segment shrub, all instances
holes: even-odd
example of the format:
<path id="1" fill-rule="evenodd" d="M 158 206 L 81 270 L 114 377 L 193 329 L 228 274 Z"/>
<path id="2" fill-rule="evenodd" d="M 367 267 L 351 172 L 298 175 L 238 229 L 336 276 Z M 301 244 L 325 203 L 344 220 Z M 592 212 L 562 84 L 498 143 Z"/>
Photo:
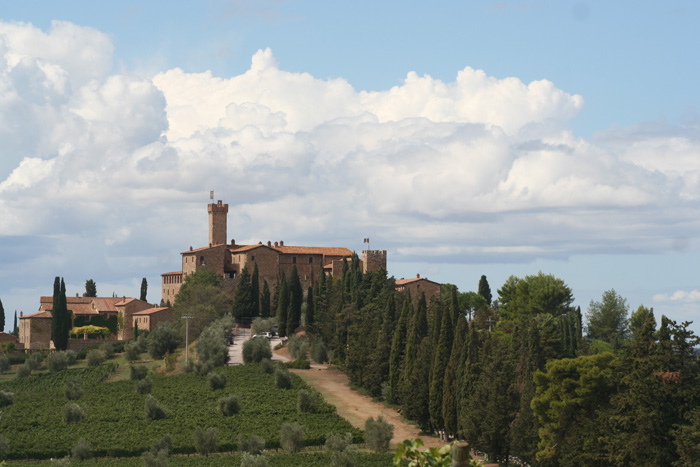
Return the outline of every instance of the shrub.
<path id="1" fill-rule="evenodd" d="M 381 415 L 376 420 L 372 417 L 366 420 L 364 438 L 366 444 L 369 449 L 376 452 L 383 452 L 388 450 L 390 442 L 393 436 L 393 425 L 388 423 Z"/>
<path id="2" fill-rule="evenodd" d="M 158 420 L 166 418 L 167 414 L 165 410 L 154 397 L 149 394 L 146 398 L 145 403 L 145 418 L 152 420 Z"/>
<path id="3" fill-rule="evenodd" d="M 41 353 L 35 352 L 37 353 L 32 353 L 27 359 L 25 363 L 26 364 L 27 364 L 32 371 L 38 369 L 43 361 L 43 356 Z"/>
<path id="4" fill-rule="evenodd" d="M 80 461 L 92 458 L 92 450 L 91 446 L 89 442 L 83 438 L 80 438 L 76 445 L 72 448 L 71 453 L 71 458 Z"/>
<path id="5" fill-rule="evenodd" d="M 309 346 L 308 341 L 295 335 L 292 335 L 287 345 L 289 352 L 293 359 L 305 358 L 307 354 Z"/>
<path id="6" fill-rule="evenodd" d="M 285 366 L 288 368 L 299 369 L 306 370 L 311 368 L 310 363 L 307 359 L 301 358 L 296 359 L 290 362 L 285 362 Z"/>
<path id="7" fill-rule="evenodd" d="M 55 458 L 50 461 L 51 466 L 58 467 L 70 467 L 70 458 L 71 457 L 67 456 L 63 458 Z"/>
<path id="8" fill-rule="evenodd" d="M 263 372 L 267 374 L 271 374 L 275 371 L 275 366 L 270 359 L 266 358 L 265 358 L 261 360 L 260 365 Z"/>
<path id="9" fill-rule="evenodd" d="M 242 352 L 244 363 L 255 363 L 260 362 L 263 358 L 271 359 L 272 353 L 268 339 L 263 338 L 248 339 L 243 345 Z"/>
<path id="10" fill-rule="evenodd" d="M 64 370 L 68 367 L 69 363 L 69 359 L 65 352 L 56 352 L 48 356 L 46 360 L 47 367 L 50 372 L 56 372 Z"/>
<path id="11" fill-rule="evenodd" d="M 264 450 L 265 446 L 265 441 L 262 437 L 255 435 L 248 436 L 240 434 L 238 438 L 238 450 L 254 455 L 259 454 Z"/>
<path id="12" fill-rule="evenodd" d="M 73 350 L 66 350 L 64 353 L 66 357 L 68 360 L 68 366 L 75 365 L 77 361 L 77 353 Z"/>
<path id="13" fill-rule="evenodd" d="M 149 354 L 155 359 L 160 359 L 168 352 L 174 352 L 180 343 L 180 337 L 174 326 L 170 323 L 159 323 L 148 336 L 147 343 Z"/>
<path id="14" fill-rule="evenodd" d="M 281 369 L 277 369 L 275 372 L 275 383 L 277 388 L 284 389 L 289 389 L 292 387 L 291 378 L 289 372 L 285 370 Z"/>
<path id="15" fill-rule="evenodd" d="M 210 387 L 214 390 L 223 389 L 226 385 L 226 375 L 222 373 L 216 373 L 212 372 L 208 374 L 208 380 Z"/>
<path id="16" fill-rule="evenodd" d="M 10 451 L 10 446 L 8 438 L 2 435 L 0 435 L 0 458 L 2 459 L 6 459 Z"/>
<path id="17" fill-rule="evenodd" d="M 258 317 L 253 320 L 251 327 L 251 333 L 255 335 L 256 334 L 261 334 L 264 332 L 272 332 L 274 324 L 274 320 L 270 318 L 266 318 L 268 319 Z"/>
<path id="18" fill-rule="evenodd" d="M 170 434 L 164 434 L 162 437 L 155 440 L 152 443 L 150 451 L 154 453 L 164 451 L 169 457 L 172 453 L 173 448 L 172 443 L 172 438 Z"/>
<path id="19" fill-rule="evenodd" d="M 289 453 L 295 453 L 301 450 L 304 446 L 304 440 L 305 432 L 304 427 L 296 423 L 286 423 L 281 426 L 280 435 L 280 443 L 282 448 Z"/>
<path id="20" fill-rule="evenodd" d="M 81 406 L 76 403 L 70 402 L 64 406 L 63 411 L 63 418 L 65 423 L 78 423 L 82 421 L 85 416 L 85 412 Z"/>
<path id="21" fill-rule="evenodd" d="M 25 363 L 18 367 L 16 374 L 17 379 L 18 378 L 25 378 L 30 376 L 32 372 L 31 368 L 25 361 Z"/>
<path id="22" fill-rule="evenodd" d="M 130 379 L 136 381 L 143 380 L 148 374 L 149 368 L 145 365 L 132 365 L 130 368 Z"/>
<path id="23" fill-rule="evenodd" d="M 3 374 L 8 372 L 10 368 L 10 360 L 7 356 L 3 355 L 4 356 L 0 356 L 0 373 Z"/>
<path id="24" fill-rule="evenodd" d="M 266 457 L 262 455 L 256 455 L 248 453 L 244 453 L 241 457 L 241 462 L 240 467 L 268 467 L 269 465 Z"/>
<path id="25" fill-rule="evenodd" d="M 12 391 L 6 390 L 0 390 L 0 407 L 4 407 L 10 405 L 14 402 L 14 394 Z"/>
<path id="26" fill-rule="evenodd" d="M 229 356 L 229 350 L 225 340 L 225 328 L 231 329 L 232 323 L 227 317 L 214 322 L 202 331 L 197 341 L 196 348 L 199 361 L 204 365 L 213 368 L 223 366 L 228 362 Z"/>
<path id="27" fill-rule="evenodd" d="M 83 393 L 82 380 L 77 377 L 67 379 L 64 385 L 64 395 L 68 401 L 73 401 L 78 400 L 82 397 Z"/>
<path id="28" fill-rule="evenodd" d="M 151 451 L 147 451 L 142 454 L 142 459 L 144 467 L 168 467 L 168 455 L 166 455 L 164 451 L 159 451 L 155 453 Z"/>
<path id="29" fill-rule="evenodd" d="M 320 364 L 326 363 L 328 360 L 328 356 L 326 347 L 324 343 L 319 339 L 315 339 L 312 344 L 310 351 L 311 358 L 315 361 Z"/>
<path id="30" fill-rule="evenodd" d="M 331 452 L 339 452 L 343 451 L 349 447 L 352 443 L 353 439 L 352 434 L 348 432 L 344 435 L 337 433 L 332 433 L 326 436 L 325 449 Z"/>
<path id="31" fill-rule="evenodd" d="M 107 359 L 103 351 L 98 349 L 93 349 L 88 352 L 86 357 L 88 366 L 91 367 L 95 367 L 100 365 Z"/>
<path id="32" fill-rule="evenodd" d="M 214 428 L 209 428 L 205 430 L 200 427 L 196 427 L 194 434 L 195 448 L 198 453 L 204 455 L 208 455 L 211 453 L 216 452 L 218 439 L 217 430 Z"/>
<path id="33" fill-rule="evenodd" d="M 140 345 L 136 342 L 131 342 L 126 345 L 125 350 L 125 357 L 128 362 L 132 363 L 140 359 L 141 350 Z"/>
<path id="34" fill-rule="evenodd" d="M 142 394 L 150 394 L 150 393 L 152 389 L 152 382 L 149 378 L 145 378 L 136 382 L 136 389 L 137 393 Z"/>
<path id="35" fill-rule="evenodd" d="M 218 404 L 220 413 L 225 416 L 231 416 L 240 412 L 240 403 L 238 397 L 235 395 L 232 395 L 219 399 Z"/>
<path id="36" fill-rule="evenodd" d="M 105 359 L 110 359 L 114 356 L 115 350 L 114 345 L 110 343 L 103 343 L 100 347 L 105 356 Z"/>
<path id="37" fill-rule="evenodd" d="M 164 358 L 165 368 L 166 372 L 170 372 L 174 370 L 176 365 L 177 359 L 177 358 L 176 354 L 170 352 L 166 352 L 164 356 Z"/>
<path id="38" fill-rule="evenodd" d="M 318 399 L 316 395 L 309 391 L 303 389 L 298 392 L 297 408 L 298 412 L 303 413 L 316 413 L 317 409 L 317 401 Z"/>

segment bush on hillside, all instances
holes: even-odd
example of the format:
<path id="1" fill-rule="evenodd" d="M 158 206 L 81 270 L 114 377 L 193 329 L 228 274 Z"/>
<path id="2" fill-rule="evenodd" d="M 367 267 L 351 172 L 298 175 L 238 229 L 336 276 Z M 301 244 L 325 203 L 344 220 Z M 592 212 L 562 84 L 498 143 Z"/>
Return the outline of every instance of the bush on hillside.
<path id="1" fill-rule="evenodd" d="M 196 427 L 194 434 L 195 448 L 198 453 L 206 456 L 217 451 L 217 446 L 218 436 L 216 428 L 209 428 L 205 430 L 200 427 Z"/>
<path id="2" fill-rule="evenodd" d="M 295 453 L 300 451 L 304 446 L 304 441 L 305 431 L 304 427 L 296 423 L 286 423 L 281 426 L 280 433 L 280 443 L 283 450 L 289 453 Z"/>
<path id="3" fill-rule="evenodd" d="M 115 346 L 111 343 L 102 343 L 104 344 L 100 345 L 100 350 L 104 353 L 105 357 L 105 359 L 110 359 L 114 356 L 115 350 Z"/>
<path id="4" fill-rule="evenodd" d="M 230 416 L 240 413 L 240 405 L 239 398 L 235 395 L 231 395 L 226 397 L 219 399 L 218 403 L 219 411 L 222 415 L 226 416 Z"/>
<path id="5" fill-rule="evenodd" d="M 132 365 L 130 368 L 130 379 L 136 381 L 143 380 L 148 374 L 149 368 L 145 365 Z"/>
<path id="6" fill-rule="evenodd" d="M 26 362 L 17 368 L 16 377 L 20 379 L 28 377 L 31 375 L 32 371 L 29 365 Z"/>
<path id="7" fill-rule="evenodd" d="M 297 359 L 306 358 L 307 353 L 308 351 L 309 345 L 307 340 L 295 335 L 292 335 L 287 344 L 289 353 L 293 359 Z"/>
<path id="8" fill-rule="evenodd" d="M 265 448 L 265 441 L 262 437 L 255 435 L 251 435 L 249 436 L 241 434 L 238 437 L 238 450 L 254 455 L 260 454 Z"/>
<path id="9" fill-rule="evenodd" d="M 3 355 L 1 356 L 0 357 L 0 374 L 4 374 L 8 372 L 11 366 L 10 364 L 10 360 L 7 356 Z"/>
<path id="10" fill-rule="evenodd" d="M 331 453 L 331 467 L 352 467 L 355 465 L 354 458 L 354 451 L 352 445 L 352 433 L 347 433 L 343 435 L 333 433 L 326 436 L 325 449 Z"/>
<path id="11" fill-rule="evenodd" d="M 50 372 L 56 372 L 64 370 L 69 366 L 69 360 L 68 355 L 64 352 L 56 352 L 48 356 L 46 360 L 47 367 Z"/>
<path id="12" fill-rule="evenodd" d="M 249 339 L 244 343 L 242 352 L 244 363 L 248 364 L 251 363 L 257 363 L 266 358 L 271 360 L 272 353 L 268 339 L 260 337 L 259 338 Z"/>
<path id="13" fill-rule="evenodd" d="M 197 341 L 196 347 L 198 359 L 202 366 L 201 372 L 206 373 L 217 367 L 223 366 L 228 362 L 229 356 L 228 347 L 225 340 L 226 328 L 230 330 L 233 323 L 229 318 L 223 318 L 214 322 L 202 331 Z"/>
<path id="14" fill-rule="evenodd" d="M 268 318 L 264 318 L 258 317 L 253 320 L 251 327 L 251 333 L 255 335 L 259 335 L 265 332 L 272 332 L 274 324 L 274 319 Z"/>
<path id="15" fill-rule="evenodd" d="M 27 359 L 25 363 L 32 371 L 37 369 L 40 368 L 41 364 L 42 363 L 44 358 L 42 354 L 38 352 L 35 352 L 30 355 Z"/>
<path id="16" fill-rule="evenodd" d="M 325 345 L 321 339 L 315 339 L 312 343 L 310 351 L 311 358 L 315 361 L 320 364 L 326 363 L 328 360 L 328 356 L 327 349 Z"/>
<path id="17" fill-rule="evenodd" d="M 13 392 L 9 390 L 0 390 L 0 407 L 3 407 L 11 405 L 14 401 L 15 396 Z"/>
<path id="18" fill-rule="evenodd" d="M 89 442 L 83 438 L 80 438 L 76 445 L 72 448 L 71 453 L 71 458 L 80 461 L 90 459 L 93 455 L 91 446 Z"/>
<path id="19" fill-rule="evenodd" d="M 82 380 L 78 377 L 67 379 L 64 385 L 64 395 L 68 401 L 73 401 L 78 400 L 82 397 L 83 393 L 83 389 Z"/>
<path id="20" fill-rule="evenodd" d="M 303 389 L 298 392 L 297 407 L 298 412 L 303 413 L 317 413 L 318 398 L 315 394 L 307 390 Z"/>
<path id="21" fill-rule="evenodd" d="M 140 359 L 141 350 L 140 345 L 136 342 L 129 342 L 125 347 L 125 352 L 124 350 L 125 357 L 128 362 L 132 363 Z"/>
<path id="22" fill-rule="evenodd" d="M 0 435 L 0 458 L 5 459 L 6 459 L 10 451 L 10 444 L 8 438 L 2 435 Z"/>
<path id="23" fill-rule="evenodd" d="M 136 381 L 136 392 L 143 395 L 146 394 L 150 394 L 152 389 L 152 382 L 150 378 L 146 377 L 146 378 Z"/>
<path id="24" fill-rule="evenodd" d="M 89 367 L 95 367 L 101 365 L 106 360 L 106 356 L 103 350 L 97 349 L 93 349 L 88 352 L 87 357 L 87 363 Z"/>
<path id="25" fill-rule="evenodd" d="M 309 360 L 303 358 L 299 358 L 290 362 L 285 362 L 285 367 L 293 369 L 296 369 L 307 370 L 311 368 Z"/>
<path id="26" fill-rule="evenodd" d="M 154 440 L 149 451 L 144 452 L 142 455 L 142 460 L 145 467 L 167 467 L 169 457 L 172 453 L 172 439 L 169 434 L 165 434 L 161 438 Z"/>
<path id="27" fill-rule="evenodd" d="M 226 385 L 226 375 L 222 373 L 216 373 L 212 372 L 207 375 L 208 382 L 212 390 L 216 390 L 223 389 Z"/>
<path id="28" fill-rule="evenodd" d="M 260 366 L 263 372 L 267 374 L 272 374 L 274 371 L 276 366 L 274 365 L 270 359 L 266 358 L 265 358 L 260 361 Z"/>
<path id="29" fill-rule="evenodd" d="M 277 388 L 282 389 L 289 389 L 292 387 L 291 378 L 289 372 L 285 370 L 281 369 L 277 369 L 275 372 L 275 383 Z"/>
<path id="30" fill-rule="evenodd" d="M 389 448 L 390 442 L 393 436 L 393 432 L 394 426 L 386 421 L 381 415 L 376 420 L 372 417 L 366 420 L 364 438 L 366 444 L 369 449 L 376 452 L 386 452 Z"/>
<path id="31" fill-rule="evenodd" d="M 158 420 L 166 418 L 167 414 L 165 410 L 154 397 L 149 394 L 146 398 L 145 403 L 145 413 L 144 415 L 146 419 L 154 420 Z"/>
<path id="32" fill-rule="evenodd" d="M 259 455 L 248 453 L 244 453 L 241 457 L 241 462 L 240 467 L 270 467 L 266 457 L 263 455 Z"/>
<path id="33" fill-rule="evenodd" d="M 157 359 L 161 359 L 168 352 L 173 353 L 180 344 L 180 337 L 174 326 L 170 323 L 163 322 L 158 324 L 148 336 L 147 341 L 148 351 L 152 358 Z"/>
<path id="34" fill-rule="evenodd" d="M 79 423 L 83 420 L 85 416 L 85 412 L 83 408 L 76 403 L 70 402 L 64 405 L 63 412 L 63 418 L 65 423 Z"/>

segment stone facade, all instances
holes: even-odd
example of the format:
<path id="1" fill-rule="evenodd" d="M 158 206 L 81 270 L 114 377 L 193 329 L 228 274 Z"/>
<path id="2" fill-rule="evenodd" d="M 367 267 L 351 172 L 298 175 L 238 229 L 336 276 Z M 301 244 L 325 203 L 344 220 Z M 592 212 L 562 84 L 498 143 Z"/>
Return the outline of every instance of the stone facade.
<path id="1" fill-rule="evenodd" d="M 115 308 L 117 309 L 119 325 L 118 340 L 128 340 L 133 338 L 133 315 L 138 312 L 152 308 L 152 305 L 144 301 L 133 298 L 127 298 L 115 304 Z"/>
<path id="2" fill-rule="evenodd" d="M 174 312 L 175 311 L 168 307 L 155 307 L 134 313 L 132 317 L 132 328 L 138 326 L 138 330 L 152 331 L 158 323 L 171 321 Z"/>
<path id="3" fill-rule="evenodd" d="M 49 349 L 51 342 L 51 331 L 52 317 L 50 312 L 44 311 L 25 316 L 20 311 L 19 324 L 19 341 L 23 346 L 24 349 Z"/>
<path id="4" fill-rule="evenodd" d="M 207 267 L 224 278 L 224 290 L 233 295 L 239 275 L 246 266 L 250 275 L 257 263 L 261 290 L 265 281 L 273 288 L 282 274 L 288 275 L 295 265 L 303 287 L 310 287 L 322 271 L 335 277 L 342 275 L 342 259 L 350 260 L 354 253 L 347 248 L 290 246 L 284 244 L 284 241 L 274 242 L 269 241 L 251 245 L 237 245 L 234 239 L 227 244 L 226 218 L 229 207 L 220 200 L 207 206 L 209 221 L 209 246 L 182 252 L 182 270 L 162 274 L 162 301 L 173 304 L 185 277 L 203 267 Z M 362 272 L 367 272 L 386 268 L 386 250 L 370 250 L 363 252 Z"/>
<path id="5" fill-rule="evenodd" d="M 417 277 L 412 279 L 396 279 L 397 291 L 402 292 L 410 293 L 411 299 L 416 300 L 420 294 L 424 292 L 426 297 L 426 302 L 429 304 L 432 298 L 436 296 L 439 298 L 441 291 L 441 284 L 431 281 L 426 278 L 421 278 L 419 274 Z"/>

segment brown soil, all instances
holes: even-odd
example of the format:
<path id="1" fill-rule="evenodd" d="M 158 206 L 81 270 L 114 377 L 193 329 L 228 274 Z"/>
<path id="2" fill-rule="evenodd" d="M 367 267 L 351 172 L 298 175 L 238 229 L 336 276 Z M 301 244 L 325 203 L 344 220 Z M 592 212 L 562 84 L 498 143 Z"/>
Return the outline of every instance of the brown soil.
<path id="1" fill-rule="evenodd" d="M 419 429 L 403 420 L 397 411 L 388 407 L 381 403 L 373 401 L 369 396 L 362 395 L 350 388 L 346 374 L 334 369 L 325 370 L 291 370 L 320 392 L 327 402 L 335 406 L 339 415 L 349 421 L 353 426 L 363 429 L 365 421 L 370 417 L 382 416 L 390 423 L 394 425 L 394 437 L 391 442 L 395 444 L 407 439 L 422 438 L 425 447 L 440 447 L 447 443 L 437 438 L 430 436 L 421 436 Z"/>

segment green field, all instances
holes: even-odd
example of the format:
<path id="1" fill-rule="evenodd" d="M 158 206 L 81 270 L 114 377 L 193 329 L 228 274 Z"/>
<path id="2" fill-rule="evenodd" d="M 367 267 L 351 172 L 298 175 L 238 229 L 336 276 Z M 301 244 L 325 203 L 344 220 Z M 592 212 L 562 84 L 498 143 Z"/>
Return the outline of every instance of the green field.
<path id="1" fill-rule="evenodd" d="M 361 441 L 361 433 L 335 413 L 335 408 L 321 401 L 317 414 L 297 413 L 297 396 L 300 389 L 307 387 L 296 375 L 292 375 L 293 387 L 287 390 L 275 388 L 274 375 L 264 373 L 257 364 L 217 369 L 227 375 L 227 384 L 224 389 L 215 391 L 210 388 L 206 377 L 188 373 L 165 377 L 152 374 L 153 386 L 151 393 L 167 411 L 168 417 L 162 420 L 149 420 L 144 417 L 145 396 L 135 392 L 135 382 L 128 380 L 102 382 L 114 370 L 116 365 L 103 365 L 96 368 L 72 369 L 53 374 L 36 374 L 28 378 L 3 382 L 0 386 L 16 393 L 14 403 L 2 409 L 0 430 L 9 440 L 10 448 L 9 459 L 39 459 L 65 457 L 81 437 L 89 442 L 96 457 L 133 457 L 129 459 L 102 459 L 93 465 L 141 465 L 139 456 L 150 447 L 152 441 L 167 433 L 172 436 L 174 453 L 179 454 L 195 453 L 193 434 L 198 426 L 204 428 L 215 427 L 218 432 L 218 450 L 224 452 L 235 450 L 239 433 L 264 437 L 268 449 L 278 449 L 280 426 L 286 422 L 297 422 L 306 428 L 306 446 L 322 446 L 328 433 L 352 432 L 356 441 Z M 63 419 L 63 408 L 67 401 L 62 393 L 65 380 L 76 376 L 83 380 L 84 394 L 78 402 L 86 412 L 85 420 L 76 424 L 66 424 Z M 279 455 L 287 461 L 270 459 L 271 465 L 329 465 L 326 453 L 311 453 L 297 456 Z M 241 403 L 241 413 L 226 418 L 218 412 L 218 399 L 231 394 L 237 395 Z M 174 456 L 170 465 L 222 465 L 222 456 L 200 457 Z M 388 465 L 390 454 L 370 455 L 361 465 Z M 236 465 L 235 456 L 227 456 L 226 464 Z M 296 464 L 293 459 L 302 458 L 302 463 Z M 375 458 L 381 463 L 373 464 Z"/>

